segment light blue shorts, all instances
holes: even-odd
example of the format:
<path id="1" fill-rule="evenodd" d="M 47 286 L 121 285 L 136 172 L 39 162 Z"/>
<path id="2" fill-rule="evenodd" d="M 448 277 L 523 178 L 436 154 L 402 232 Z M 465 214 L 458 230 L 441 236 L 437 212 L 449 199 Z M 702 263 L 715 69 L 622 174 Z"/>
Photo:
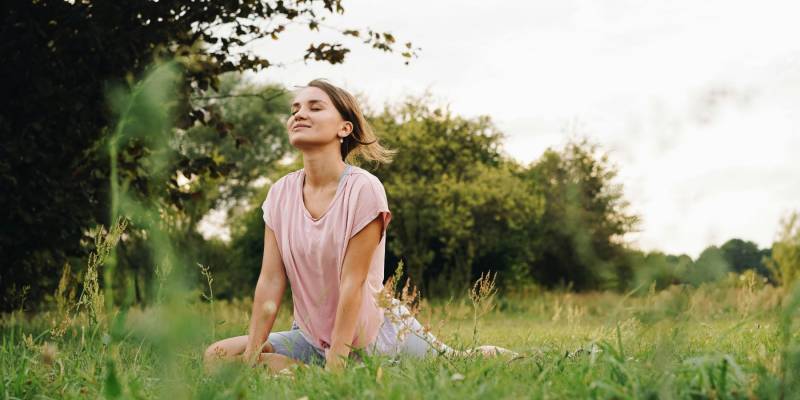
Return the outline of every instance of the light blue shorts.
<path id="1" fill-rule="evenodd" d="M 441 342 L 430 332 L 425 332 L 424 328 L 410 313 L 407 308 L 394 299 L 391 311 L 385 313 L 384 319 L 375 342 L 365 349 L 367 354 L 396 356 L 403 355 L 422 357 L 430 355 L 450 353 L 454 350 Z M 310 364 L 323 366 L 325 362 L 325 350 L 316 346 L 311 342 L 293 320 L 291 330 L 271 333 L 268 338 L 276 353 Z"/>

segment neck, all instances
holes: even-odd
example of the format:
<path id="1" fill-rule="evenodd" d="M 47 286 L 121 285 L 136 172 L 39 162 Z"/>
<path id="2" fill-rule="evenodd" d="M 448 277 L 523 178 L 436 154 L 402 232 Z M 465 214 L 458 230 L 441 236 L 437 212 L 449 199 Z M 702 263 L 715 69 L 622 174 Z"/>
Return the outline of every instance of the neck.
<path id="1" fill-rule="evenodd" d="M 329 186 L 338 185 L 339 178 L 346 166 L 339 153 L 330 151 L 308 152 L 303 151 L 303 161 L 305 176 L 305 185 L 314 188 L 324 188 Z"/>

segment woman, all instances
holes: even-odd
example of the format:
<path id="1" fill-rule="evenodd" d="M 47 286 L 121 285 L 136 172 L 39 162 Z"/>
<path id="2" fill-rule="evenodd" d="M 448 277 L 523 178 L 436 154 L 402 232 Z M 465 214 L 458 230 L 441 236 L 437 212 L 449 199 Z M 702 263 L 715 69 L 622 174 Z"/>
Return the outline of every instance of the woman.
<path id="1" fill-rule="evenodd" d="M 339 370 L 353 350 L 359 349 L 369 354 L 408 354 L 417 356 L 456 352 L 424 331 L 418 321 L 395 299 L 391 299 L 390 311 L 381 306 L 386 232 L 391 216 L 383 186 L 374 175 L 345 161 L 356 156 L 382 163 L 390 162 L 393 153 L 380 145 L 362 113 L 354 97 L 344 90 L 322 80 L 314 80 L 295 94 L 287 124 L 290 143 L 302 152 L 304 168 L 286 175 L 273 184 L 262 206 L 265 225 L 264 252 L 260 274 L 256 287 L 248 335 L 225 339 L 211 345 L 206 351 L 207 362 L 220 358 L 242 358 L 250 364 L 266 363 L 272 371 L 278 371 L 291 364 L 308 363 L 323 365 L 329 370 Z M 295 320 L 290 331 L 270 333 L 288 281 L 291 286 Z M 499 347 L 481 346 L 482 354 L 512 353 Z"/>

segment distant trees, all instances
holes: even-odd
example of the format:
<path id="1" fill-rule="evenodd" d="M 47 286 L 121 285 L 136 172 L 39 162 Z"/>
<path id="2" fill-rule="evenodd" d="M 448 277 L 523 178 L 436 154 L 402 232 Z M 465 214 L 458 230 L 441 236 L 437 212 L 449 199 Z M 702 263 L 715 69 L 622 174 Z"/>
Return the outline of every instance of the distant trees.
<path id="1" fill-rule="evenodd" d="M 698 257 L 693 264 L 685 272 L 683 277 L 685 282 L 697 285 L 707 282 L 712 282 L 720 280 L 731 270 L 726 259 L 725 253 L 719 248 L 715 246 L 708 246 Z"/>
<path id="2" fill-rule="evenodd" d="M 727 263 L 730 270 L 737 273 L 741 273 L 748 269 L 752 269 L 760 275 L 766 277 L 771 277 L 772 273 L 767 266 L 767 260 L 771 255 L 771 249 L 759 249 L 755 243 L 734 238 L 727 241 L 720 248 Z"/>
<path id="3" fill-rule="evenodd" d="M 635 269 L 635 278 L 631 286 L 648 287 L 653 284 L 658 289 L 662 289 L 672 284 L 690 284 L 695 286 L 705 283 L 720 281 L 730 273 L 742 274 L 748 271 L 775 283 L 775 276 L 769 267 L 771 249 L 759 249 L 755 243 L 735 238 L 727 241 L 721 246 L 710 246 L 703 250 L 696 260 L 686 255 L 668 255 L 658 251 L 646 253 L 635 250 L 630 250 L 631 263 Z"/>
<path id="4" fill-rule="evenodd" d="M 641 289 L 647 289 L 653 284 L 657 290 L 663 289 L 673 284 L 686 283 L 685 277 L 687 273 L 693 266 L 693 260 L 687 255 L 674 256 L 658 251 L 646 253 L 636 250 L 629 250 L 628 257 L 628 263 L 633 266 L 634 271 L 633 278 L 629 284 L 629 287 L 637 287 Z"/>

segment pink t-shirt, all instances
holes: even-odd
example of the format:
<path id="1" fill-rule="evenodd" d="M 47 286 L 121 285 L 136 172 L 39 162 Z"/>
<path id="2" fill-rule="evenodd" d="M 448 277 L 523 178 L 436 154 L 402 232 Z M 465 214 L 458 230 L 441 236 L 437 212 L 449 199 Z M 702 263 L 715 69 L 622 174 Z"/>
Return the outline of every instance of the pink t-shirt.
<path id="1" fill-rule="evenodd" d="M 313 219 L 304 205 L 302 191 L 305 175 L 304 168 L 285 175 L 272 185 L 262 206 L 264 221 L 274 232 L 291 288 L 294 307 L 294 317 L 301 331 L 313 345 L 323 349 L 329 348 L 339 299 L 339 286 L 345 253 L 349 239 L 381 214 L 384 228 L 379 244 L 370 262 L 368 275 L 363 288 L 362 304 L 358 315 L 353 343 L 354 347 L 363 347 L 374 342 L 384 318 L 383 309 L 378 306 L 375 296 L 383 287 L 386 228 L 391 218 L 385 191 L 379 179 L 364 169 L 350 164 L 341 178 L 336 194 L 328 208 L 317 220 Z"/>

